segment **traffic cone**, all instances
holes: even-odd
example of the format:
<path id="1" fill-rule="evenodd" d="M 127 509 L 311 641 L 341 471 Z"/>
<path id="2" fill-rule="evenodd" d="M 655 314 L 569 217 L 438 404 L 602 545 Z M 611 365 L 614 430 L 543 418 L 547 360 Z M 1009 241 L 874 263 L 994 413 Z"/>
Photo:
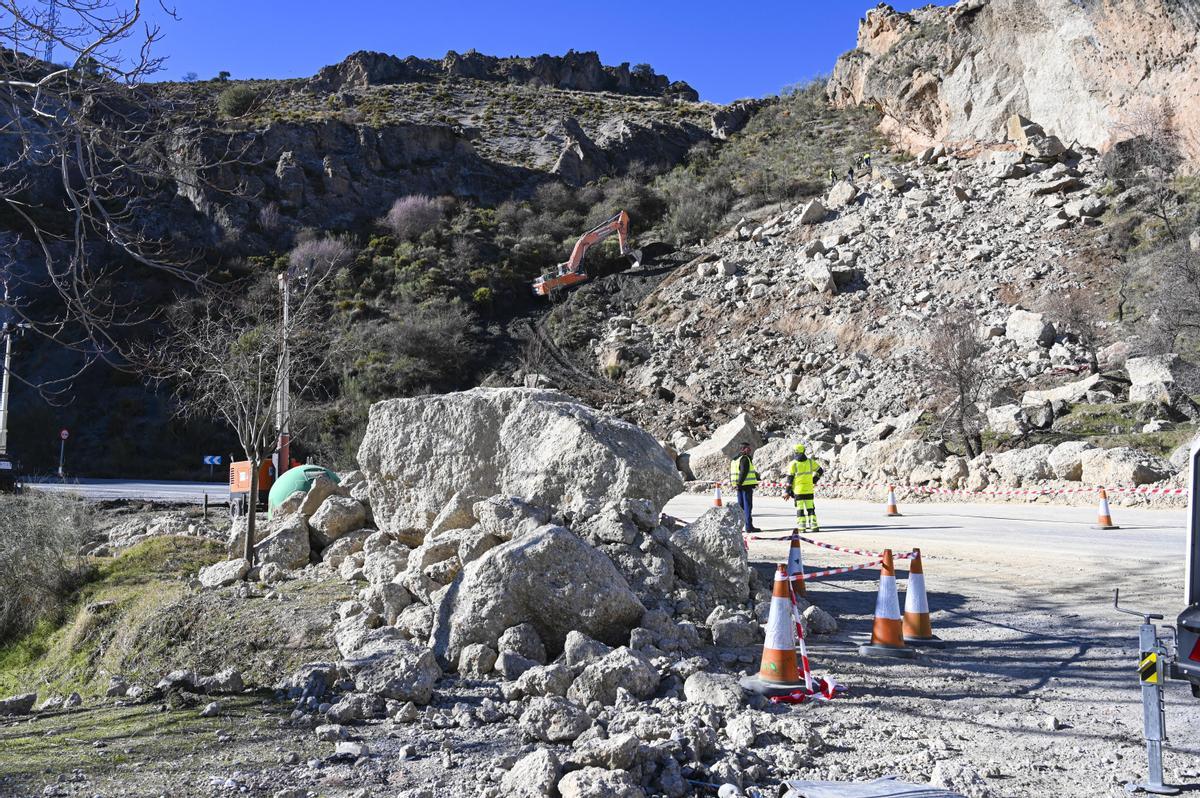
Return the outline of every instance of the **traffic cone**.
<path id="1" fill-rule="evenodd" d="M 776 572 L 759 673 L 744 677 L 738 682 L 744 690 L 765 695 L 783 695 L 806 686 L 799 668 L 796 651 L 792 601 L 790 595 L 787 566 L 779 565 Z"/>
<path id="2" fill-rule="evenodd" d="M 932 634 L 929 608 L 923 571 L 922 560 L 919 549 L 913 548 L 914 556 L 910 561 L 902 628 L 904 642 L 931 647 L 944 647 L 944 641 Z"/>
<path id="3" fill-rule="evenodd" d="M 723 506 L 721 486 L 720 483 L 716 483 L 715 488 L 715 492 L 714 497 L 713 506 L 718 507 Z"/>
<path id="4" fill-rule="evenodd" d="M 887 501 L 886 516 L 893 517 L 902 516 L 898 509 L 894 488 L 895 487 L 889 484 L 888 491 L 888 497 Z"/>
<path id="5" fill-rule="evenodd" d="M 1097 525 L 1093 528 L 1102 529 L 1119 529 L 1119 527 L 1113 523 L 1107 498 L 1107 494 L 1105 488 L 1101 486 L 1100 491 L 1098 518 Z"/>
<path id="6" fill-rule="evenodd" d="M 804 574 L 803 558 L 798 535 L 798 528 L 794 528 L 790 542 L 787 569 L 788 578 Z M 806 596 L 806 588 L 804 579 L 792 579 L 793 592 L 797 595 Z"/>
<path id="7" fill-rule="evenodd" d="M 911 658 L 914 652 L 905 646 L 902 629 L 902 620 L 899 605 L 892 551 L 885 548 L 881 565 L 879 588 L 870 643 L 859 646 L 859 654 L 866 656 Z"/>

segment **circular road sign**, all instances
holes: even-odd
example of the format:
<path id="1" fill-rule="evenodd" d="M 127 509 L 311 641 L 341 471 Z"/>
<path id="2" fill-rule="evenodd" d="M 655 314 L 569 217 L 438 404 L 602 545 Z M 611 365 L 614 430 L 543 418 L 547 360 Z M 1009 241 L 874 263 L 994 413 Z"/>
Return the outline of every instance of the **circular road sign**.
<path id="1" fill-rule="evenodd" d="M 65 428 L 60 431 L 60 438 L 64 441 L 68 439 L 69 435 L 69 431 Z"/>

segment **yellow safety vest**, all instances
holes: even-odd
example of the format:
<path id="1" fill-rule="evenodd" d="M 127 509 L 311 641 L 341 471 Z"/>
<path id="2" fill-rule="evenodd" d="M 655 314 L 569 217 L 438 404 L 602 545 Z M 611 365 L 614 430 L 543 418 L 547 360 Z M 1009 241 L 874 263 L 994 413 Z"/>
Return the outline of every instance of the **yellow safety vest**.
<path id="1" fill-rule="evenodd" d="M 758 474 L 752 461 L 747 457 L 749 461 L 746 479 L 742 481 L 740 486 L 747 487 L 757 485 L 759 479 Z M 740 474 L 740 463 L 741 455 L 731 461 L 731 484 L 735 487 L 739 486 L 738 482 Z"/>
<path id="2" fill-rule="evenodd" d="M 789 466 L 789 473 L 792 479 L 792 492 L 797 495 L 806 494 L 812 494 L 814 490 L 813 476 L 820 466 L 813 458 L 808 458 L 802 461 L 792 460 Z"/>

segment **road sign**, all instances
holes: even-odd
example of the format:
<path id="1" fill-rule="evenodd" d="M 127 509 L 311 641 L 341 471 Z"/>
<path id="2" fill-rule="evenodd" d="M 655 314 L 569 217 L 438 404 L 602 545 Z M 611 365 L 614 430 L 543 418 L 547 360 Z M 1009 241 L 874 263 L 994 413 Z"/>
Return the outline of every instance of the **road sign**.
<path id="1" fill-rule="evenodd" d="M 60 431 L 60 439 L 64 441 L 68 439 L 69 435 L 69 431 L 65 428 Z"/>
<path id="2" fill-rule="evenodd" d="M 203 463 L 207 465 L 220 465 L 222 462 L 222 456 L 203 456 Z"/>

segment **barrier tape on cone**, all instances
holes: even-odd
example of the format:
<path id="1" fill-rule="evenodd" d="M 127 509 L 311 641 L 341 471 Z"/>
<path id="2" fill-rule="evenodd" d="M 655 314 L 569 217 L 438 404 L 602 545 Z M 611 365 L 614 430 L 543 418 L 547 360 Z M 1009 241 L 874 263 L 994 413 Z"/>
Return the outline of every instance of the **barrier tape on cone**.
<path id="1" fill-rule="evenodd" d="M 883 560 L 850 566 L 803 574 L 796 574 L 791 577 L 794 580 L 800 580 L 807 581 L 822 577 L 842 574 L 872 568 L 881 565 Z"/>

